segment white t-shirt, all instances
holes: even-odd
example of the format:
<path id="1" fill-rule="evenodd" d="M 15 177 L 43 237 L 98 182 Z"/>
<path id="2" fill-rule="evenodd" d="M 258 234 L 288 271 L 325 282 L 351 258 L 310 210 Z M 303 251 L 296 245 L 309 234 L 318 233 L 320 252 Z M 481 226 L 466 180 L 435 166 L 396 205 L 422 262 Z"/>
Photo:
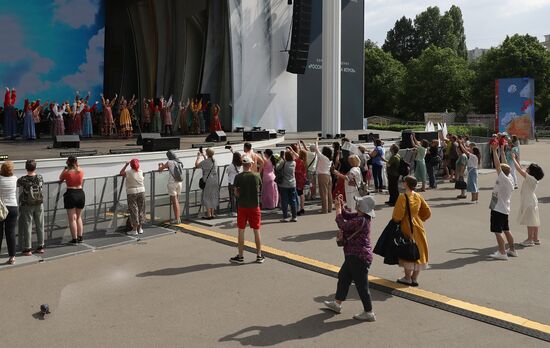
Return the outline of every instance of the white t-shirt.
<path id="1" fill-rule="evenodd" d="M 6 206 L 18 206 L 17 201 L 16 193 L 17 187 L 17 180 L 18 178 L 14 175 L 8 177 L 0 176 L 0 197 Z"/>
<path id="2" fill-rule="evenodd" d="M 498 200 L 494 210 L 503 214 L 510 215 L 510 203 L 511 197 L 514 187 L 513 179 L 510 175 L 506 176 L 502 171 L 500 171 L 493 191 L 493 196 L 497 196 Z"/>
<path id="3" fill-rule="evenodd" d="M 316 171 L 317 174 L 323 174 L 330 175 L 330 169 L 332 162 L 332 161 L 321 153 L 322 152 L 317 151 L 318 157 Z"/>
<path id="4" fill-rule="evenodd" d="M 145 192 L 144 177 L 143 171 L 141 170 L 136 171 L 132 169 L 126 171 L 126 190 L 127 194 L 135 194 Z"/>
<path id="5" fill-rule="evenodd" d="M 233 185 L 235 177 L 241 172 L 240 167 L 236 167 L 232 162 L 231 164 L 229 164 L 227 169 L 228 183 L 229 184 Z"/>
<path id="6" fill-rule="evenodd" d="M 468 160 L 467 164 L 467 168 L 478 168 L 478 157 L 474 154 L 470 154 Z"/>

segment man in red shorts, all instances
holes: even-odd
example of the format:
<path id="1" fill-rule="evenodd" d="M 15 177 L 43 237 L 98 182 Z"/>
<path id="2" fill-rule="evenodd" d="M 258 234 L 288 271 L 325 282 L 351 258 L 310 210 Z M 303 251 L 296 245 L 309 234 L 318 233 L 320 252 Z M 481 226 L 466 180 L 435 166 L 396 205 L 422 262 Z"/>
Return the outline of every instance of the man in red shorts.
<path id="1" fill-rule="evenodd" d="M 257 253 L 256 263 L 264 263 L 264 258 L 261 252 L 260 228 L 261 226 L 261 213 L 259 203 L 259 193 L 261 190 L 261 179 L 259 174 L 252 172 L 251 169 L 253 162 L 249 156 L 244 156 L 242 160 L 243 166 L 243 172 L 237 175 L 234 180 L 234 191 L 238 201 L 237 221 L 238 229 L 238 255 L 230 259 L 231 263 L 243 264 L 244 234 L 247 222 L 254 232 Z"/>

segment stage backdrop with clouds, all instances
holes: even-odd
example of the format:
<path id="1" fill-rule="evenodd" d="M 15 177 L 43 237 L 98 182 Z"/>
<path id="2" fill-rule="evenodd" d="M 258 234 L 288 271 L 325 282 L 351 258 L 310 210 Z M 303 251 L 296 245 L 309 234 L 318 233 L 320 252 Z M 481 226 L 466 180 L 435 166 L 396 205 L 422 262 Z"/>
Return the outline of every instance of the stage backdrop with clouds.
<path id="1" fill-rule="evenodd" d="M 94 99 L 98 98 L 103 88 L 104 36 L 105 32 L 103 0 L 28 0 L 22 1 L 0 0 L 0 79 L 1 87 L 16 87 L 18 94 L 18 105 L 22 105 L 24 98 L 62 101 L 72 99 L 76 90 L 84 94 L 91 90 Z"/>

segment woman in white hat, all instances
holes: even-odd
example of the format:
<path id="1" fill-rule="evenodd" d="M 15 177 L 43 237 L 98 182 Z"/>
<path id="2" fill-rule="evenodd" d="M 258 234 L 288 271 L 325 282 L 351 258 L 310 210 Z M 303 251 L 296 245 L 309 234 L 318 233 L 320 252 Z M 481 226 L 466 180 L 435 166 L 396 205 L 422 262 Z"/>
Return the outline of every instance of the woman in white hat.
<path id="1" fill-rule="evenodd" d="M 362 313 L 354 315 L 355 320 L 372 321 L 376 320 L 374 312 L 372 310 L 372 303 L 369 289 L 368 278 L 368 272 L 373 259 L 372 248 L 370 237 L 371 225 L 371 218 L 375 217 L 374 209 L 376 204 L 374 199 L 370 196 L 359 197 L 355 197 L 356 205 L 356 213 L 352 213 L 342 208 L 344 204 L 343 196 L 339 195 L 335 203 L 336 213 L 336 222 L 341 232 L 341 236 L 339 239 L 339 245 L 343 243 L 343 248 L 345 260 L 338 274 L 338 279 L 336 295 L 334 301 L 325 301 L 324 303 L 328 308 L 337 313 L 341 313 L 342 309 L 342 302 L 345 301 L 352 281 L 355 283 L 357 290 L 362 302 L 364 311 Z"/>

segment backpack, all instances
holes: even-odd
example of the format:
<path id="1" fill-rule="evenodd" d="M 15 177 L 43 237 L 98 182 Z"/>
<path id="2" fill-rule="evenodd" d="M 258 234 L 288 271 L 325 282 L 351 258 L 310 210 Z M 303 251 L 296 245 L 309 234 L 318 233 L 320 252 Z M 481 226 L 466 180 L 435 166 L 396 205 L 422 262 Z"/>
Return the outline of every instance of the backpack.
<path id="1" fill-rule="evenodd" d="M 178 160 L 173 160 L 174 164 L 174 168 L 170 172 L 174 179 L 178 182 L 183 182 L 184 179 L 183 178 L 184 167 L 182 162 Z"/>
<path id="2" fill-rule="evenodd" d="M 275 169 L 275 180 L 274 180 L 277 185 L 281 185 L 283 183 L 284 175 L 284 167 L 286 164 L 286 160 L 281 168 L 282 169 Z"/>
<path id="3" fill-rule="evenodd" d="M 30 182 L 30 185 L 24 188 L 26 198 L 28 204 L 33 205 L 37 205 L 42 204 L 44 200 L 43 193 L 43 185 L 42 181 L 38 176 L 34 176 Z"/>
<path id="4" fill-rule="evenodd" d="M 401 157 L 399 164 L 399 169 L 398 167 L 399 175 L 402 176 L 408 176 L 410 173 L 410 164 L 407 162 L 402 158 Z"/>

